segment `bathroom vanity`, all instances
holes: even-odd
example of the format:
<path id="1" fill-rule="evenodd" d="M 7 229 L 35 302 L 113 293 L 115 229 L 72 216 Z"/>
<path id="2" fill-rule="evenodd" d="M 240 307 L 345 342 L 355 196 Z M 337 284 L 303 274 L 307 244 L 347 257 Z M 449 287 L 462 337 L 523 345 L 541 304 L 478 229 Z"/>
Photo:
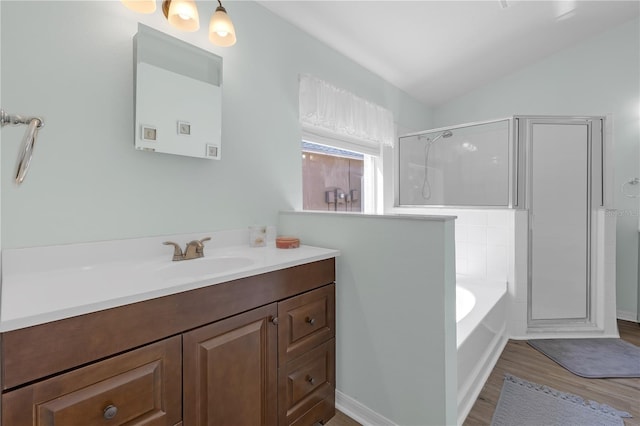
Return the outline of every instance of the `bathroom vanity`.
<path id="1" fill-rule="evenodd" d="M 233 266 L 224 272 L 211 275 L 194 285 L 194 277 L 163 291 L 172 293 L 159 297 L 145 298 L 145 294 L 130 296 L 142 300 L 2 332 L 2 425 L 192 425 L 232 424 L 255 425 L 308 425 L 327 421 L 334 415 L 335 387 L 335 251 L 304 247 L 294 250 L 279 250 L 274 247 L 247 250 L 253 262 L 250 266 Z M 181 262 L 186 271 L 191 261 L 197 269 L 199 260 Z M 184 291 L 185 285 L 196 287 Z"/>

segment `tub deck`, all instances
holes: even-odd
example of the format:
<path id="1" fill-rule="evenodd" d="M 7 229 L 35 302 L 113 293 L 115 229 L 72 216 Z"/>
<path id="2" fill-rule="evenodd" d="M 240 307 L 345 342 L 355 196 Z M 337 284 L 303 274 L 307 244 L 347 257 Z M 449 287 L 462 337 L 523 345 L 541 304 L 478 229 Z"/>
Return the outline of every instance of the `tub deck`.
<path id="1" fill-rule="evenodd" d="M 507 288 L 506 283 L 486 282 L 475 282 L 471 280 L 459 277 L 457 281 L 457 285 L 473 293 L 476 299 L 473 309 L 457 323 L 457 369 L 458 391 L 458 425 L 462 423 L 471 409 L 485 382 L 498 359 L 507 341 L 506 334 L 506 310 Z"/>

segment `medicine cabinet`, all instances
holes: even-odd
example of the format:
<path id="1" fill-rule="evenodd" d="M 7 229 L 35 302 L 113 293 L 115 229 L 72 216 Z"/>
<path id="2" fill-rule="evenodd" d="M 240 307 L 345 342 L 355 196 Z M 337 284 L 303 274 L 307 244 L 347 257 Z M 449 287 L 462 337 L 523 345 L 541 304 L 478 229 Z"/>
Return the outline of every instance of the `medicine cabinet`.
<path id="1" fill-rule="evenodd" d="M 146 26 L 140 23 L 133 42 L 135 85 L 135 129 L 134 144 L 136 149 L 147 151 L 210 159 L 221 159 L 221 110 L 222 58 L 212 53 L 194 46 Z"/>

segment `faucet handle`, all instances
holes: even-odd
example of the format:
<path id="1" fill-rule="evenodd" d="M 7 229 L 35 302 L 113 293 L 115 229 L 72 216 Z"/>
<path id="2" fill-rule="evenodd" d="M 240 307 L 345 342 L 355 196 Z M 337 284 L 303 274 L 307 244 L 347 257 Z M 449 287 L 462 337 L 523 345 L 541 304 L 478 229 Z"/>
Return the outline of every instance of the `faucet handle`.
<path id="1" fill-rule="evenodd" d="M 196 251 L 200 256 L 204 256 L 204 242 L 212 240 L 211 239 L 211 237 L 206 237 L 201 239 L 197 242 L 199 243 L 196 248 Z"/>
<path id="2" fill-rule="evenodd" d="M 181 247 L 176 243 L 171 241 L 170 241 L 163 242 L 163 245 L 172 245 L 174 248 L 174 250 L 173 261 L 183 260 L 183 255 Z"/>

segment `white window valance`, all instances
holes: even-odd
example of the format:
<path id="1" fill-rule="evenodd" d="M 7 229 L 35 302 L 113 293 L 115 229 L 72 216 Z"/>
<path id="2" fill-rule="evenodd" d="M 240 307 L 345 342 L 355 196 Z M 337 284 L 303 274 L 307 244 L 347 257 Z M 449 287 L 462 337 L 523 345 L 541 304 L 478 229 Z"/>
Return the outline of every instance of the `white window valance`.
<path id="1" fill-rule="evenodd" d="M 343 89 L 336 87 L 325 81 L 304 73 L 300 76 L 299 97 L 299 118 L 304 131 L 332 138 L 347 139 L 355 144 L 372 149 L 379 150 L 381 146 L 392 146 L 395 137 L 393 115 L 391 111 L 357 96 Z"/>

